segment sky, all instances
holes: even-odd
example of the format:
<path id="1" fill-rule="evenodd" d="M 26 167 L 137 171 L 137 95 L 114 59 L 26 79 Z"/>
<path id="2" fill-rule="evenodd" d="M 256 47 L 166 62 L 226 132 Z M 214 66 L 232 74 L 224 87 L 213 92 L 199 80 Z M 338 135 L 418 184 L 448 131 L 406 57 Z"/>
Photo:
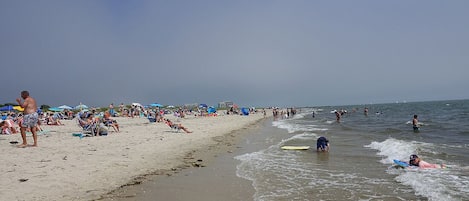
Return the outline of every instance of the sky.
<path id="1" fill-rule="evenodd" d="M 143 104 L 158 103 L 165 105 L 178 105 L 190 103 L 204 103 L 215 106 L 222 101 L 232 101 L 241 106 L 277 106 L 282 107 L 363 104 L 461 99 L 469 99 L 469 11 L 469 1 L 463 0 L 368 1 L 252 0 L 149 1 L 99 0 L 68 1 L 0 0 L 0 68 L 2 72 L 0 103 L 14 103 L 24 89 L 39 103 L 51 106 L 84 104 L 97 107 L 138 102 Z"/>

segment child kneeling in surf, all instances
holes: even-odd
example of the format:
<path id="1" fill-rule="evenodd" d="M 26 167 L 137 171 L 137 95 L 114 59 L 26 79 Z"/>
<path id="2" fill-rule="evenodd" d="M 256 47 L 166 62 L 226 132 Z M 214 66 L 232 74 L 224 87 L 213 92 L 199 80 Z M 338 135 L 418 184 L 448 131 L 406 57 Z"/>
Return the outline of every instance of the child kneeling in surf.
<path id="1" fill-rule="evenodd" d="M 328 152 L 329 150 L 329 140 L 327 138 L 320 136 L 317 140 L 317 151 L 320 152 L 320 151 L 324 152 L 324 151 Z"/>

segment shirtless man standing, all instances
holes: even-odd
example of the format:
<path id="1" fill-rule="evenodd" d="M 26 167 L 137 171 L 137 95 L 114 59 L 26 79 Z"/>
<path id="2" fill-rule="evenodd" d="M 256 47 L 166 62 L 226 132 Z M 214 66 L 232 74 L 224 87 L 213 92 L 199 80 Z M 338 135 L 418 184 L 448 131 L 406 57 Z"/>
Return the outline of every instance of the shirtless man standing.
<path id="1" fill-rule="evenodd" d="M 23 142 L 20 146 L 19 144 L 18 147 L 23 148 L 28 146 L 26 138 L 26 129 L 29 127 L 31 130 L 33 136 L 34 142 L 32 146 L 36 147 L 37 145 L 37 132 L 36 134 L 37 129 L 36 127 L 38 120 L 37 105 L 35 99 L 29 96 L 29 92 L 27 91 L 22 91 L 21 94 L 21 98 L 25 100 L 22 103 L 20 98 L 17 98 L 16 100 L 20 106 L 24 108 L 23 114 L 24 112 L 24 114 L 20 129 Z"/>
<path id="2" fill-rule="evenodd" d="M 414 132 L 418 132 L 419 130 L 419 126 L 418 117 L 419 116 L 415 115 L 414 114 L 412 122 L 413 126 L 413 128 Z"/>

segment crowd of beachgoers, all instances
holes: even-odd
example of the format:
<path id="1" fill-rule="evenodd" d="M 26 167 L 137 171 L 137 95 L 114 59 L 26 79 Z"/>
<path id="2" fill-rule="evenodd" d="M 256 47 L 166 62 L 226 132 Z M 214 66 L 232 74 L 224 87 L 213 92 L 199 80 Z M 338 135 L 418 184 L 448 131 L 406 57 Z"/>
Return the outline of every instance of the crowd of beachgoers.
<path id="1" fill-rule="evenodd" d="M 233 144 L 238 136 L 233 134 L 234 131 L 242 130 L 266 118 L 263 113 L 251 108 L 244 112 L 250 112 L 247 116 L 240 108 L 226 108 L 215 111 L 209 107 L 197 107 L 190 108 L 180 107 L 145 107 L 128 105 L 121 108 L 94 108 L 53 111 L 45 109 L 39 112 L 40 128 L 37 132 L 37 146 L 19 146 L 22 138 L 19 127 L 25 114 L 19 111 L 5 112 L 2 116 L 6 135 L 0 135 L 0 162 L 0 172 L 4 177 L 0 182 L 0 197 L 5 200 L 94 200 L 120 187 L 145 179 L 141 175 L 158 174 L 170 174 L 199 160 L 191 155 L 198 151 L 204 153 L 213 150 L 213 147 L 225 144 Z M 26 131 L 26 139 L 34 138 L 32 132 Z M 85 124 L 94 123 L 89 131 Z M 107 137 L 92 137 L 101 135 Z M 268 117 L 273 113 L 267 112 Z M 110 124 L 105 125 L 107 119 Z M 235 145 L 227 148 L 236 148 Z"/>
<path id="2" fill-rule="evenodd" d="M 114 117 L 143 118 L 147 118 L 151 122 L 165 122 L 169 127 L 182 129 L 182 125 L 175 124 L 164 116 L 167 115 L 172 115 L 177 118 L 184 118 L 187 116 L 201 117 L 208 116 L 217 116 L 218 114 L 217 110 L 213 107 L 202 106 L 189 108 L 185 107 L 156 107 L 144 106 L 140 104 L 134 103 L 130 105 L 124 105 L 122 102 L 116 109 L 112 103 L 106 108 L 97 108 L 63 109 L 60 111 L 51 111 L 38 109 L 39 120 L 37 126 L 37 131 L 42 131 L 42 125 L 65 125 L 60 121 L 67 120 L 77 119 L 80 126 L 84 129 L 89 129 L 92 127 L 99 128 L 100 131 L 94 131 L 94 135 L 107 134 L 108 129 L 112 127 L 114 132 L 119 132 L 119 125 L 117 121 Z M 19 132 L 23 118 L 22 112 L 14 110 L 3 113 L 0 122 L 1 134 L 15 134 Z M 230 107 L 222 112 L 227 115 L 247 114 L 257 112 L 256 108 L 248 108 L 246 113 L 237 107 Z"/>

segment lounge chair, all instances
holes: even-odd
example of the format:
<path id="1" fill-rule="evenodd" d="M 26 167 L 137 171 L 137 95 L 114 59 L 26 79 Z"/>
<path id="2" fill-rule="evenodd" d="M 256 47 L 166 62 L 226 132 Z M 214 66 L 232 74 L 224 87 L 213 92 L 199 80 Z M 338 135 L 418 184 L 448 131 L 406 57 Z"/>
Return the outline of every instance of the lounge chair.
<path id="1" fill-rule="evenodd" d="M 190 131 L 181 124 L 176 124 L 172 122 L 168 119 L 163 120 L 165 121 L 165 122 L 171 129 L 177 131 L 175 132 L 179 132 L 182 129 L 183 130 L 187 133 L 193 133 Z"/>
<path id="2" fill-rule="evenodd" d="M 82 119 L 84 114 L 78 114 L 77 117 L 77 121 L 78 125 L 82 128 L 82 131 L 85 136 L 86 136 L 107 135 L 107 131 L 106 127 L 102 123 L 94 121 L 91 123 L 88 122 Z"/>

